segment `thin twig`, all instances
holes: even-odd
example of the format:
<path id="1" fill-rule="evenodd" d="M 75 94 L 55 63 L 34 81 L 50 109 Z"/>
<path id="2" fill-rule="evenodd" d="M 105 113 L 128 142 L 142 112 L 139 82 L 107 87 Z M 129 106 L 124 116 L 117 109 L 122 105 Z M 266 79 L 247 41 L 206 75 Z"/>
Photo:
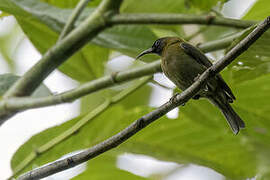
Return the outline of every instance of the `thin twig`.
<path id="1" fill-rule="evenodd" d="M 83 10 L 87 5 L 89 1 L 92 1 L 90 0 L 80 0 L 78 4 L 77 4 L 75 8 L 72 12 L 72 13 L 68 19 L 58 39 L 58 41 L 64 38 L 74 27 L 74 25 L 76 21 L 79 17 L 81 14 L 81 13 Z"/>
<path id="2" fill-rule="evenodd" d="M 185 38 L 186 41 L 190 41 L 196 37 L 204 32 L 210 28 L 207 26 L 203 26 L 205 27 L 202 27 L 198 30 L 195 32 L 191 34 L 186 37 Z"/>
<path id="3" fill-rule="evenodd" d="M 60 160 L 54 162 L 28 172 L 20 176 L 18 180 L 23 180 L 43 178 L 61 171 L 68 169 L 91 159 L 111 149 L 116 147 L 145 127 L 156 120 L 164 115 L 171 110 L 180 105 L 187 102 L 191 98 L 194 96 L 207 81 L 210 78 L 214 76 L 223 69 L 242 53 L 248 49 L 265 31 L 269 29 L 270 25 L 270 16 L 260 24 L 246 37 L 238 44 L 233 48 L 221 59 L 216 63 L 209 68 L 187 89 L 177 96 L 172 100 L 164 104 L 155 110 L 145 115 L 117 134 L 106 140 L 98 144 L 93 147 L 86 150 L 70 157 Z"/>

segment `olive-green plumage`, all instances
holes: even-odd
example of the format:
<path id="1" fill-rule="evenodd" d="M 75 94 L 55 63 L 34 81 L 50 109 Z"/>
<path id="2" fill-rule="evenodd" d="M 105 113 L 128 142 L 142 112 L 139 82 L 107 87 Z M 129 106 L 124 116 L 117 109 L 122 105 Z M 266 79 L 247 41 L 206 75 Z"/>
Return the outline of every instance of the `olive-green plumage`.
<path id="1" fill-rule="evenodd" d="M 139 55 L 138 58 L 146 54 L 153 53 L 158 54 L 161 58 L 161 66 L 164 73 L 176 86 L 182 90 L 186 89 L 196 81 L 197 77 L 203 73 L 206 69 L 212 65 L 208 58 L 197 48 L 189 44 L 180 38 L 176 37 L 165 37 L 159 39 L 155 41 L 152 47 L 146 50 Z M 230 105 L 235 99 L 235 97 L 229 87 L 222 78 L 220 74 L 217 74 L 215 77 L 209 80 L 204 88 L 200 90 L 198 94 L 192 98 L 197 99 L 203 97 L 209 99 L 213 104 L 219 108 L 224 115 L 234 133 L 237 134 L 241 128 L 245 128 L 245 124 L 232 108 Z"/>

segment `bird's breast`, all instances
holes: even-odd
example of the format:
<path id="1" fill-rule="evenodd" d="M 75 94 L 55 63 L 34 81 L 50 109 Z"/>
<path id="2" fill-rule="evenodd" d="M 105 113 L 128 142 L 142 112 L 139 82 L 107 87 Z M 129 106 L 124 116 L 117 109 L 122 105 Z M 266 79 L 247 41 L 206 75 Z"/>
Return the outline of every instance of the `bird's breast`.
<path id="1" fill-rule="evenodd" d="M 164 73 L 177 87 L 183 90 L 187 89 L 194 81 L 195 78 L 205 70 L 205 68 L 189 56 L 183 53 L 180 53 L 176 54 L 168 55 L 164 57 L 162 57 L 162 62 L 161 66 Z"/>

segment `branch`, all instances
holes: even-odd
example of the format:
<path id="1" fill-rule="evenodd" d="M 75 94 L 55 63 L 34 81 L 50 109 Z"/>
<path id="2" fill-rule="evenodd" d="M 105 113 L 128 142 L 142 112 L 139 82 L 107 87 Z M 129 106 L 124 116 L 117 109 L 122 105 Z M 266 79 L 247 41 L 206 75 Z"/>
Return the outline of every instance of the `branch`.
<path id="1" fill-rule="evenodd" d="M 134 69 L 121 72 L 100 78 L 84 84 L 74 89 L 61 94 L 51 96 L 36 98 L 22 97 L 18 97 L 10 98 L 6 100 L 2 100 L 0 103 L 0 114 L 9 111 L 15 111 L 41 107 L 59 104 L 67 102 L 71 102 L 81 97 L 105 88 L 130 80 L 144 76 L 153 74 L 157 72 L 161 72 L 160 61 L 155 62 L 151 63 L 144 67 L 134 68 Z"/>
<path id="2" fill-rule="evenodd" d="M 56 145 L 69 137 L 75 133 L 86 124 L 90 121 L 92 120 L 112 106 L 125 98 L 129 95 L 131 94 L 144 85 L 152 79 L 152 76 L 148 76 L 150 77 L 146 77 L 141 80 L 137 81 L 134 85 L 122 91 L 109 99 L 107 99 L 100 105 L 88 113 L 84 116 L 75 124 L 70 128 L 66 130 L 59 135 L 55 137 L 49 141 L 45 144 L 39 147 L 32 152 L 19 164 L 14 168 L 13 175 L 8 179 L 11 179 L 21 172 L 21 171 L 35 159 L 42 154 L 46 152 Z"/>
<path id="3" fill-rule="evenodd" d="M 131 14 L 119 14 L 111 17 L 107 22 L 113 25 L 124 24 L 160 24 L 164 25 L 181 24 L 197 24 L 214 25 L 225 26 L 239 28 L 246 28 L 251 26 L 258 22 L 254 21 L 247 21 L 228 18 L 218 17 L 211 15 L 200 15 L 172 14 L 153 14 L 149 13 L 145 14 L 135 14 L 129 13 Z"/>
<path id="4" fill-rule="evenodd" d="M 197 47 L 202 50 L 202 51 L 206 53 L 208 52 L 215 51 L 226 48 L 231 45 L 232 42 L 236 39 L 240 37 L 245 31 L 244 29 L 243 31 L 239 32 L 224 38 L 213 41 L 210 41 L 203 44 L 199 44 Z"/>
<path id="5" fill-rule="evenodd" d="M 85 8 L 90 0 L 80 0 L 78 4 L 76 6 L 72 13 L 68 19 L 67 22 L 64 27 L 58 39 L 60 40 L 64 38 L 74 27 L 74 25 L 76 21 L 79 17 L 84 8 Z"/>
<path id="6" fill-rule="evenodd" d="M 270 27 L 270 16 L 260 24 L 246 37 L 238 44 L 233 48 L 222 58 L 218 62 L 214 64 L 209 68 L 200 76 L 198 80 L 193 83 L 190 87 L 174 98 L 170 101 L 164 104 L 155 110 L 145 115 L 117 134 L 106 140 L 82 152 L 67 158 L 60 160 L 54 162 L 28 172 L 22 175 L 17 179 L 21 180 L 36 179 L 45 177 L 70 168 L 89 160 L 111 149 L 116 147 L 122 143 L 142 129 L 176 107 L 186 102 L 196 94 L 207 81 L 209 78 L 213 77 L 223 69 L 242 53 L 247 50 L 250 46 L 252 44 Z"/>

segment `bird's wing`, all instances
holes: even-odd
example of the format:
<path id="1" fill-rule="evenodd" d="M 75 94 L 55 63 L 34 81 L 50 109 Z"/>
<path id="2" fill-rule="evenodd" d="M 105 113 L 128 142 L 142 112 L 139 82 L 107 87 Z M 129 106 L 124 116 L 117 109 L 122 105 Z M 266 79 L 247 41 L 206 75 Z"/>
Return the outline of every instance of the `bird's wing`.
<path id="1" fill-rule="evenodd" d="M 186 54 L 190 56 L 194 59 L 199 63 L 203 65 L 207 68 L 208 68 L 213 65 L 212 64 L 210 60 L 205 56 L 203 52 L 202 52 L 197 48 L 190 44 L 185 42 L 181 42 L 183 43 L 180 43 L 180 47 L 183 49 Z M 235 99 L 235 97 L 232 92 L 230 88 L 226 83 L 223 78 L 222 78 L 220 74 L 217 74 L 217 77 L 219 85 L 224 89 L 227 95 L 231 98 L 231 103 L 233 99 L 234 101 Z"/>
<path id="2" fill-rule="evenodd" d="M 198 63 L 203 65 L 208 68 L 213 65 L 212 64 L 211 61 L 205 56 L 203 52 L 202 52 L 197 48 L 190 44 L 185 42 L 181 42 L 183 43 L 180 43 L 180 47 L 184 50 L 184 52 L 190 56 L 198 62 Z"/>

